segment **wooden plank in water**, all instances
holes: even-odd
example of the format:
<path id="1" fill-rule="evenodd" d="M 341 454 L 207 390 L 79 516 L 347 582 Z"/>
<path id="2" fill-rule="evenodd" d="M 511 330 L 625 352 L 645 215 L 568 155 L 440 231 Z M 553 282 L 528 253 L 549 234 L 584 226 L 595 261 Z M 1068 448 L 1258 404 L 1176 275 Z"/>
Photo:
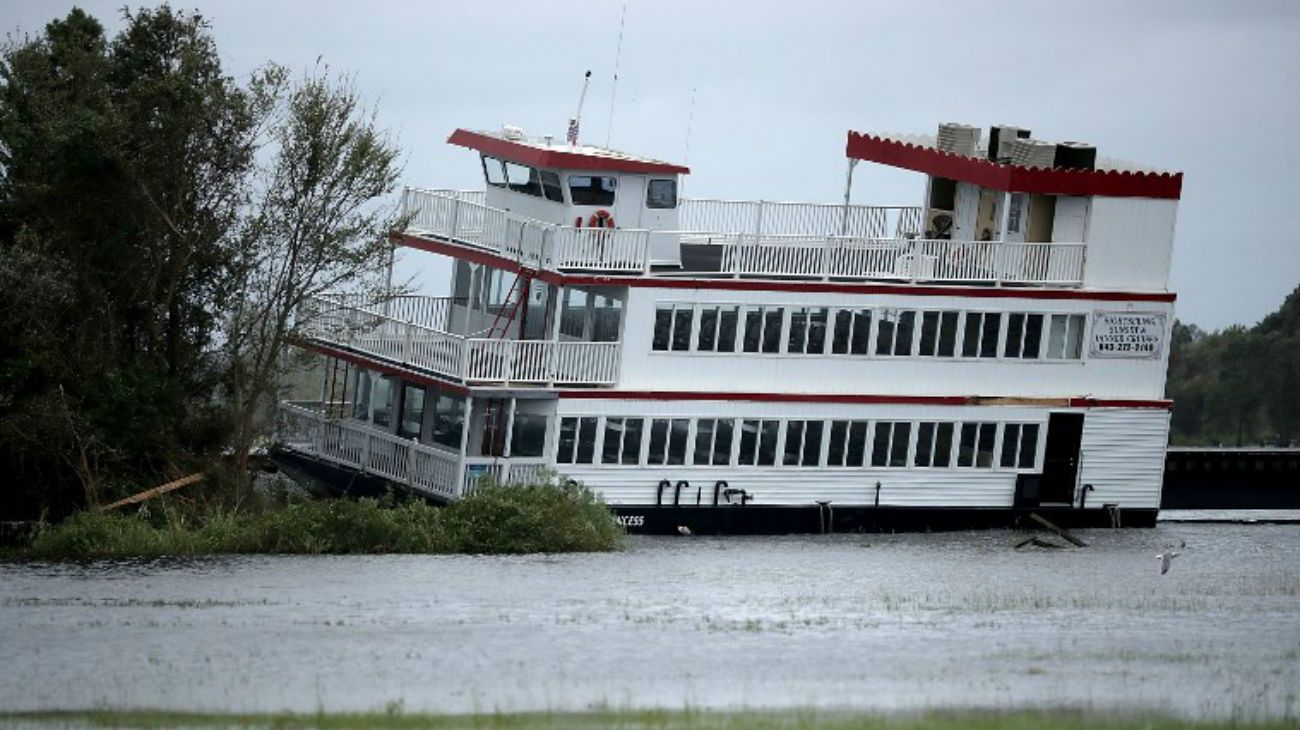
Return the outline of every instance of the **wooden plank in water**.
<path id="1" fill-rule="evenodd" d="M 1029 517 L 1033 520 L 1062 538 L 1075 545 L 1081 547 L 1087 547 L 1087 543 L 1069 533 L 1069 532 L 1055 525 L 1055 524 L 1035 513 L 1030 513 Z"/>
<path id="2" fill-rule="evenodd" d="M 103 507 L 100 509 L 105 511 L 128 505 L 135 504 L 197 482 L 204 478 L 204 474 L 199 472 L 135 494 Z"/>

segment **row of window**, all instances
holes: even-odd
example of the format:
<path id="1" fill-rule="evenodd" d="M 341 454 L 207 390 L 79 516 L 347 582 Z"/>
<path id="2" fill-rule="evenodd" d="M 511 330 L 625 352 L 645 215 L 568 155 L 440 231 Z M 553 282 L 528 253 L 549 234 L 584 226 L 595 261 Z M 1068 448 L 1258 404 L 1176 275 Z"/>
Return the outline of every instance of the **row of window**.
<path id="1" fill-rule="evenodd" d="M 658 351 L 789 354 L 833 354 L 948 358 L 1081 359 L 1085 320 L 1082 314 L 975 312 L 954 310 L 854 309 L 760 305 L 711 305 L 661 303 L 657 308 L 651 349 Z"/>
<path id="2" fill-rule="evenodd" d="M 884 467 L 1033 469 L 1037 460 L 1040 425 L 1032 423 L 1000 423 L 983 421 L 829 420 L 817 419 L 653 418 L 614 416 L 562 417 L 557 441 L 556 462 L 562 464 L 705 466 Z"/>
<path id="3" fill-rule="evenodd" d="M 483 156 L 482 161 L 486 181 L 488 185 L 542 198 L 555 202 L 565 203 L 559 173 Z M 567 178 L 572 205 L 589 206 L 613 206 L 616 198 L 617 178 L 610 176 L 571 175 Z M 651 179 L 647 181 L 645 206 L 650 209 L 673 209 L 677 207 L 677 183 L 675 179 Z"/>

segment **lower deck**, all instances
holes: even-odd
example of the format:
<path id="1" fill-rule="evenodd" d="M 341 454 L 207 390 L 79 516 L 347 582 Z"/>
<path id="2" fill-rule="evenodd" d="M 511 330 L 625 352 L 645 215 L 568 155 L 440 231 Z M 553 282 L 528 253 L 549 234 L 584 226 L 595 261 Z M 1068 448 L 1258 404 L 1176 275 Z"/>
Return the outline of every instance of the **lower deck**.
<path id="1" fill-rule="evenodd" d="M 699 401 L 689 394 L 476 390 L 419 383 L 356 368 L 323 388 L 321 401 L 282 404 L 281 443 L 289 452 L 443 501 L 455 500 L 485 477 L 506 483 L 536 481 L 552 473 L 587 484 L 618 511 L 640 508 L 817 508 L 881 510 L 934 510 L 1111 509 L 1155 511 L 1160 505 L 1169 413 L 1163 408 L 1070 406 L 1071 399 L 1037 402 L 964 400 L 765 397 L 755 394 Z"/>

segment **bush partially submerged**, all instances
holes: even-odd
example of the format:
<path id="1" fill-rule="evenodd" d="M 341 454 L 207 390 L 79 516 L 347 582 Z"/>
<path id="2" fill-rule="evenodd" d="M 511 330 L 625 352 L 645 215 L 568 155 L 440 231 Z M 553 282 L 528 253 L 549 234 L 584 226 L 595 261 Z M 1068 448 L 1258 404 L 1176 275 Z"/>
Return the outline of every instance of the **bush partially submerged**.
<path id="1" fill-rule="evenodd" d="M 455 553 L 500 554 L 608 551 L 621 548 L 623 532 L 601 500 L 584 486 L 552 478 L 542 483 L 518 486 L 482 483 L 466 497 L 443 508 L 418 500 L 377 499 L 297 501 L 256 513 L 218 511 L 198 517 L 164 507 L 132 513 L 84 512 L 39 532 L 26 554 L 37 560 L 71 560 L 257 553 L 302 554 Z"/>

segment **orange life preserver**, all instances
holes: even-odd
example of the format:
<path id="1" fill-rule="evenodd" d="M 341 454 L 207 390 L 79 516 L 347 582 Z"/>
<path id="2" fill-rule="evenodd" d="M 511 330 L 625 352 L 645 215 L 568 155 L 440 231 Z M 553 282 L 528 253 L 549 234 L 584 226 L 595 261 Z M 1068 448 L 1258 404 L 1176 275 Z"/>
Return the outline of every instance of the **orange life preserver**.
<path id="1" fill-rule="evenodd" d="M 597 228 L 616 228 L 613 216 L 606 209 L 599 209 L 588 218 L 588 227 Z"/>

